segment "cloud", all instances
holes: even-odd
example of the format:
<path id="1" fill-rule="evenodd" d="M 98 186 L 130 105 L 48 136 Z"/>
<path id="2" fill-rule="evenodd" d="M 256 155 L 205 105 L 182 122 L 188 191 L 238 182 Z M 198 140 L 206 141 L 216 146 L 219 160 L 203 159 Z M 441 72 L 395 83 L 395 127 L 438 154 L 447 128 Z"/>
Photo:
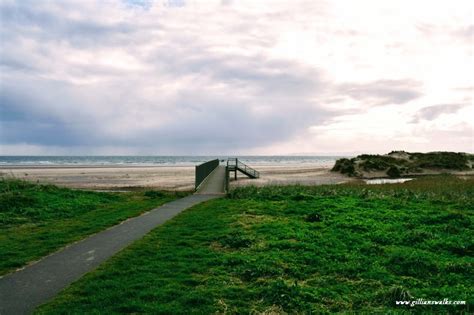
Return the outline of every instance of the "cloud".
<path id="1" fill-rule="evenodd" d="M 152 6 L 153 5 L 153 1 L 151 0 L 125 0 L 124 3 L 132 8 L 136 8 L 135 7 L 141 8 L 145 10 L 149 10 Z"/>
<path id="2" fill-rule="evenodd" d="M 414 117 L 413 122 L 416 123 L 422 120 L 430 121 L 434 120 L 440 116 L 444 114 L 455 114 L 459 110 L 469 105 L 467 104 L 440 104 L 442 105 L 437 105 L 425 107 L 419 110 Z"/>
<path id="3" fill-rule="evenodd" d="M 323 89 L 325 84 L 319 80 L 319 73 L 314 70 L 310 71 L 290 62 L 232 56 L 225 58 L 194 52 L 193 57 L 188 59 L 188 52 L 184 51 L 182 57 L 173 59 L 169 56 L 150 63 L 152 76 L 147 70 L 143 72 L 144 78 L 130 77 L 128 81 L 123 81 L 112 71 L 107 83 L 78 86 L 72 82 L 53 80 L 30 80 L 28 76 L 18 76 L 13 84 L 6 82 L 3 93 L 3 141 L 8 144 L 29 142 L 42 145 L 78 145 L 103 146 L 108 145 L 158 148 L 162 153 L 217 152 L 254 148 L 276 141 L 287 140 L 310 124 L 317 124 L 331 116 L 331 111 L 322 108 L 308 97 L 312 96 L 311 92 Z M 167 78 L 177 74 L 183 81 L 176 90 L 170 85 Z M 166 49 L 154 51 L 157 55 L 166 56 Z M 87 75 L 82 66 L 73 71 Z M 155 69 L 161 69 L 160 76 L 154 77 Z M 143 79 L 153 87 L 142 85 Z M 99 71 L 100 76 L 108 71 Z"/>
<path id="4" fill-rule="evenodd" d="M 398 130 L 397 124 L 386 123 L 398 116 L 408 128 L 420 128 L 443 117 L 438 108 L 426 109 L 426 104 L 464 104 L 471 91 L 455 89 L 460 86 L 473 86 L 466 67 L 469 49 L 466 41 L 456 41 L 448 45 L 436 36 L 458 11 L 451 13 L 446 6 L 435 6 L 428 13 L 415 6 L 402 26 L 396 13 L 408 3 L 396 5 L 363 3 L 352 5 L 342 1 L 301 1 L 295 2 L 225 1 L 204 2 L 186 1 L 151 1 L 81 2 L 64 0 L 47 2 L 7 1 L 0 2 L 0 144 L 7 153 L 24 152 L 29 149 L 33 152 L 54 152 L 172 154 L 254 153 L 269 152 L 283 154 L 321 148 L 336 151 L 329 143 L 336 142 L 339 128 L 352 126 L 345 134 L 344 151 L 355 150 L 357 135 L 367 136 L 373 118 L 386 122 L 375 127 L 380 134 L 390 135 Z M 457 17 L 447 31 L 465 30 L 470 20 L 465 15 Z M 451 107 L 453 124 L 470 125 L 461 109 Z M 316 130 L 327 136 L 315 137 L 311 130 Z M 367 150 L 376 150 L 381 144 L 375 144 Z"/>
<path id="5" fill-rule="evenodd" d="M 362 102 L 369 106 L 374 106 L 396 104 L 403 104 L 409 102 L 422 96 L 420 83 L 413 80 L 379 80 L 363 84 L 361 83 L 349 83 L 340 85 L 339 89 L 338 89 L 341 95 L 345 95 Z"/>

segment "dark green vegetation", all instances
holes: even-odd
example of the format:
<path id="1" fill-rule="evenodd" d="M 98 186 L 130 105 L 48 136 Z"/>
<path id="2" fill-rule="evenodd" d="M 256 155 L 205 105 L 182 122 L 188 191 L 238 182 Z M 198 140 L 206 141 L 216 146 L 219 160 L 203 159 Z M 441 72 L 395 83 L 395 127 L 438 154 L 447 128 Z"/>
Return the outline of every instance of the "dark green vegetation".
<path id="1" fill-rule="evenodd" d="M 474 163 L 474 155 L 465 153 L 447 152 L 412 153 L 401 151 L 393 151 L 386 155 L 373 155 L 363 154 L 351 159 L 344 158 L 337 160 L 332 170 L 351 176 L 362 176 L 367 173 L 378 171 L 386 172 L 387 176 L 395 178 L 405 175 L 416 173 L 421 173 L 425 170 L 441 170 L 458 171 L 471 170 Z"/>
<path id="2" fill-rule="evenodd" d="M 49 185 L 41 185 L 13 179 L 1 179 L 0 184 L 0 274 L 4 274 L 52 252 L 65 245 L 118 223 L 128 218 L 139 214 L 176 198 L 175 194 L 151 191 L 128 193 L 107 193 L 75 190 Z"/>
<path id="3" fill-rule="evenodd" d="M 332 171 L 336 171 L 349 176 L 353 176 L 356 175 L 355 166 L 355 158 L 350 159 L 344 158 L 337 160 L 333 168 L 332 167 Z"/>
<path id="4" fill-rule="evenodd" d="M 355 311 L 369 313 L 408 310 L 450 312 L 473 311 L 465 306 L 395 306 L 397 299 L 466 300 L 472 306 L 474 294 L 473 284 L 474 179 L 463 180 L 448 176 L 425 178 L 402 184 L 370 186 L 360 184 L 310 187 L 300 186 L 255 188 L 251 187 L 235 189 L 228 198 L 207 202 L 184 212 L 117 255 L 96 271 L 86 276 L 59 295 L 56 299 L 40 308 L 38 313 L 112 313 L 195 314 L 267 312 L 316 313 Z"/>

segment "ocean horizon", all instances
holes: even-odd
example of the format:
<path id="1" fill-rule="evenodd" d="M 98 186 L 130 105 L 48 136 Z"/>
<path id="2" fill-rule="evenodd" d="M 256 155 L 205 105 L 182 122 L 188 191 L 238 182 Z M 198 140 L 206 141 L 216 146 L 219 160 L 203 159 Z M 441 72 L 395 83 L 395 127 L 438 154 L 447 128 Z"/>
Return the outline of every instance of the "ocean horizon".
<path id="1" fill-rule="evenodd" d="M 216 155 L 198 156 L 105 156 L 96 155 L 92 156 L 32 156 L 0 156 L 0 166 L 83 166 L 121 166 L 125 165 L 136 166 L 193 166 L 214 159 L 226 160 L 228 158 L 235 157 L 251 165 L 280 165 L 311 164 L 323 166 L 329 166 L 333 165 L 335 161 L 344 156 L 252 156 L 248 155 L 236 156 L 220 156 Z"/>

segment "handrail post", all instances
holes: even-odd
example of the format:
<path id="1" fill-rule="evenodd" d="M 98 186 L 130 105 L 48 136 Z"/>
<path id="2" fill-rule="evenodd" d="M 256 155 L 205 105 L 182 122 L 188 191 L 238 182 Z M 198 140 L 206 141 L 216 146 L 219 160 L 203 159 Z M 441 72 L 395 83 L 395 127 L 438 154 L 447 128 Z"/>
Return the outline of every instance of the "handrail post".
<path id="1" fill-rule="evenodd" d="M 225 174 L 225 192 L 228 193 L 229 191 L 229 168 L 227 164 Z"/>
<path id="2" fill-rule="evenodd" d="M 237 171 L 240 171 L 250 177 L 257 178 L 259 177 L 259 172 L 251 167 L 242 162 L 239 161 L 238 158 L 228 158 L 227 163 L 229 173 L 230 171 L 234 171 L 234 179 L 237 180 Z"/>

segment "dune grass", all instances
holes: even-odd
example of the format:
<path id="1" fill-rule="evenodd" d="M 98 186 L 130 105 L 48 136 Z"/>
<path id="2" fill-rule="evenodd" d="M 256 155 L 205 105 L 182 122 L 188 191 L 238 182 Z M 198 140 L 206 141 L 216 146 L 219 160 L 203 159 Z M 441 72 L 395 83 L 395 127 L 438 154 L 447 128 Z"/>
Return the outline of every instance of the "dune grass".
<path id="1" fill-rule="evenodd" d="M 0 187 L 0 275 L 13 270 L 50 253 L 69 243 L 73 242 L 118 223 L 128 218 L 139 214 L 176 198 L 176 194 L 159 192 L 108 193 L 76 190 L 49 185 L 41 185 L 15 179 L 1 179 Z"/>
<path id="2" fill-rule="evenodd" d="M 393 151 L 386 155 L 381 155 L 363 154 L 351 159 L 344 158 L 337 160 L 332 170 L 350 176 L 363 176 L 364 172 L 385 171 L 388 176 L 394 178 L 415 173 L 421 173 L 425 170 L 446 171 L 463 171 L 472 170 L 472 161 L 474 161 L 474 155 L 472 154 L 457 152 L 440 152 L 418 153 L 413 153 L 402 151 Z M 401 159 L 399 155 L 406 157 Z"/>
<path id="3" fill-rule="evenodd" d="M 451 312 L 472 311 L 473 295 L 473 230 L 474 181 L 444 176 L 393 185 L 368 186 L 359 184 L 315 187 L 291 186 L 287 187 L 239 188 L 233 191 L 228 198 L 206 202 L 186 211 L 149 234 L 61 293 L 56 299 L 36 310 L 41 314 L 64 313 L 151 313 L 156 314 L 269 313 L 318 313 L 356 311 L 369 313 L 394 311 Z M 414 300 L 420 298 L 431 300 L 466 300 L 468 306 L 396 306 L 395 300 Z"/>

